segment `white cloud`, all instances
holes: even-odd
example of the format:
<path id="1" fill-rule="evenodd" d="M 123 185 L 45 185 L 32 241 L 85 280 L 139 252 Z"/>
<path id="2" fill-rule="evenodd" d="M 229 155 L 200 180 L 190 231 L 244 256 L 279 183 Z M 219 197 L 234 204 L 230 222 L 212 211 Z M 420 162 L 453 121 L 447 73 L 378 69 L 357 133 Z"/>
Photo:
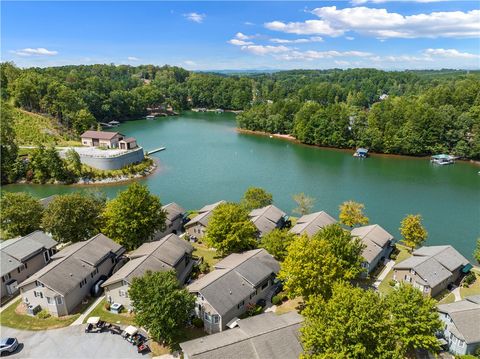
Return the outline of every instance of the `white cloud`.
<path id="1" fill-rule="evenodd" d="M 194 12 L 189 13 L 182 15 L 190 21 L 198 23 L 202 23 L 206 16 L 205 14 L 201 14 Z"/>
<path id="2" fill-rule="evenodd" d="M 372 3 L 377 4 L 395 1 L 396 2 L 410 2 L 427 3 L 440 2 L 444 2 L 453 1 L 451 0 L 352 0 L 350 1 L 352 5 L 361 5 L 365 4 L 369 2 Z"/>
<path id="3" fill-rule="evenodd" d="M 194 61 L 190 60 L 187 60 L 183 62 L 185 65 L 190 66 L 195 66 L 198 64 Z"/>
<path id="4" fill-rule="evenodd" d="M 346 36 L 345 39 L 351 41 L 355 39 L 354 37 L 350 36 Z"/>
<path id="5" fill-rule="evenodd" d="M 127 56 L 127 60 L 132 61 L 140 61 L 140 59 L 138 58 L 133 56 L 129 56 L 128 58 Z"/>
<path id="6" fill-rule="evenodd" d="M 268 29 L 281 32 L 297 34 L 301 35 L 316 34 L 332 36 L 333 37 L 342 35 L 345 31 L 341 29 L 335 29 L 328 23 L 322 20 L 307 20 L 304 22 L 293 22 L 285 23 L 280 21 L 276 21 L 265 23 L 264 26 Z"/>
<path id="7" fill-rule="evenodd" d="M 346 31 L 351 30 L 365 35 L 374 36 L 380 38 L 411 38 L 426 37 L 430 38 L 443 37 L 476 37 L 480 36 L 480 22 L 478 21 L 480 14 L 480 10 L 473 10 L 466 12 L 459 11 L 443 12 L 433 12 L 429 14 L 403 15 L 383 9 L 361 7 L 338 9 L 334 6 L 317 8 L 311 12 L 335 29 L 339 31 Z"/>
<path id="8" fill-rule="evenodd" d="M 306 43 L 317 42 L 321 42 L 324 40 L 320 37 L 310 37 L 308 38 L 302 38 L 290 40 L 291 39 L 286 39 L 274 38 L 270 39 L 271 42 L 283 44 L 284 43 Z"/>
<path id="9" fill-rule="evenodd" d="M 13 53 L 19 56 L 26 56 L 24 57 L 31 56 L 53 56 L 58 54 L 58 51 L 52 51 L 45 48 L 25 48 L 23 49 L 10 51 Z"/>
<path id="10" fill-rule="evenodd" d="M 254 23 L 247 21 L 243 23 L 245 24 L 243 25 L 252 26 L 254 25 Z"/>
<path id="11" fill-rule="evenodd" d="M 282 45 L 278 46 L 264 45 L 249 45 L 245 46 L 242 46 L 241 50 L 257 55 L 259 55 L 263 56 L 269 54 L 276 54 L 290 51 L 291 49 L 287 47 Z"/>
<path id="12" fill-rule="evenodd" d="M 308 51 L 290 51 L 284 54 L 275 57 L 279 59 L 286 60 L 303 61 L 307 60 L 308 61 L 322 59 L 328 59 L 336 57 L 368 57 L 374 55 L 368 52 L 354 51 L 346 51 L 342 52 L 333 50 L 327 51 L 316 51 L 310 50 Z"/>
<path id="13" fill-rule="evenodd" d="M 252 45 L 255 43 L 251 42 L 237 39 L 232 39 L 226 42 L 236 46 L 241 46 Z"/>
<path id="14" fill-rule="evenodd" d="M 376 37 L 380 39 L 397 38 L 418 38 L 422 37 L 431 38 L 444 37 L 461 38 L 476 37 L 480 36 L 480 10 L 433 12 L 428 14 L 404 15 L 383 9 L 363 7 L 356 7 L 339 9 L 335 6 L 315 8 L 311 13 L 319 17 L 319 20 L 307 20 L 303 22 L 290 22 L 286 23 L 279 21 L 268 22 L 264 25 L 268 29 L 287 33 L 302 34 L 316 34 L 334 37 L 343 35 L 348 31 L 354 31 L 363 35 Z"/>
<path id="15" fill-rule="evenodd" d="M 436 49 L 431 48 L 424 50 L 423 53 L 428 56 L 435 57 L 435 56 L 439 57 L 452 58 L 460 58 L 467 59 L 480 58 L 480 55 L 465 52 L 461 52 L 455 49 L 448 49 L 438 48 Z"/>
<path id="16" fill-rule="evenodd" d="M 255 37 L 255 35 L 246 35 L 240 32 L 239 32 L 235 34 L 235 38 L 239 39 L 240 40 L 247 40 L 251 39 Z"/>

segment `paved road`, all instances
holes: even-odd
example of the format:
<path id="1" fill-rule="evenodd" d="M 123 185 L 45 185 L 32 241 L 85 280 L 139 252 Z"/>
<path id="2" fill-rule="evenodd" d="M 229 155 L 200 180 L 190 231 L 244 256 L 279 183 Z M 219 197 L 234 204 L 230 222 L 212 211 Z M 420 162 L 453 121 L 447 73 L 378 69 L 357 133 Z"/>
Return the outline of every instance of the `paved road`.
<path id="1" fill-rule="evenodd" d="M 16 337 L 21 344 L 15 353 L 8 356 L 11 358 L 45 358 L 52 359 L 56 358 L 71 359 L 86 359 L 102 359 L 113 358 L 117 359 L 142 358 L 150 358 L 149 354 L 142 355 L 137 353 L 136 348 L 119 336 L 108 333 L 92 333 L 88 334 L 84 333 L 85 324 L 63 328 L 45 331 L 25 331 L 4 327 L 0 327 L 1 337 Z"/>

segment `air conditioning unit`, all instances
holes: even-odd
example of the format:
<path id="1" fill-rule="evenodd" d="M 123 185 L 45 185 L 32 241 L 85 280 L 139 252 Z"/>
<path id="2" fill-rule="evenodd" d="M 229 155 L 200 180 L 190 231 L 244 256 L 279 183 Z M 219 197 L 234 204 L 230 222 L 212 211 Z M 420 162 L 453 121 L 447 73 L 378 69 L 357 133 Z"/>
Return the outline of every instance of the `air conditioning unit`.
<path id="1" fill-rule="evenodd" d="M 6 283 L 7 294 L 12 295 L 16 293 L 18 289 L 17 288 L 18 284 L 16 280 L 10 280 L 10 281 Z"/>

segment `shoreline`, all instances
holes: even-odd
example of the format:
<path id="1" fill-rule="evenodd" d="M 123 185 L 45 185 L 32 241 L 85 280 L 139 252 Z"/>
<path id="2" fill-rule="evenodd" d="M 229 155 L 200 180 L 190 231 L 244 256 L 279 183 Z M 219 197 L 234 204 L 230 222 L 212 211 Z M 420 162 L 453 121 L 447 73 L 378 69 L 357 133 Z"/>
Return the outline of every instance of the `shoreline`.
<path id="1" fill-rule="evenodd" d="M 315 145 L 303 143 L 295 138 L 294 136 L 287 134 L 280 134 L 278 133 L 274 134 L 262 131 L 257 131 L 239 128 L 237 126 L 235 129 L 236 133 L 258 136 L 275 138 L 308 147 L 317 148 L 321 149 L 334 151 L 351 153 L 351 154 L 355 153 L 355 149 L 347 148 L 329 147 L 327 146 Z M 429 160 L 431 156 L 419 156 L 396 154 L 379 153 L 375 152 L 369 152 L 369 156 L 376 157 L 382 157 L 389 158 L 389 157 L 406 159 L 415 160 Z M 480 167 L 480 161 L 461 159 L 456 160 L 456 161 Z"/>
<path id="2" fill-rule="evenodd" d="M 19 181 L 12 183 L 7 184 L 9 185 L 16 185 L 20 184 L 35 185 L 56 185 L 63 186 L 82 187 L 86 187 L 94 185 L 97 186 L 102 186 L 115 185 L 130 182 L 139 179 L 145 178 L 154 174 L 158 172 L 159 166 L 156 159 L 152 159 L 153 163 L 149 168 L 145 170 L 141 173 L 125 175 L 113 177 L 109 177 L 97 180 L 91 179 L 80 178 L 77 182 L 71 183 L 56 182 L 52 183 L 36 183 L 24 180 Z"/>

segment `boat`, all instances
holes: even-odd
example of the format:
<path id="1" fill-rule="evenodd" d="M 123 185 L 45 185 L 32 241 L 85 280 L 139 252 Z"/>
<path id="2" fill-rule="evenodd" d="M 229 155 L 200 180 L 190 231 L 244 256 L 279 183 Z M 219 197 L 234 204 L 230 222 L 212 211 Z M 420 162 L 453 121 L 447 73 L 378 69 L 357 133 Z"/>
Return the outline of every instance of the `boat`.
<path id="1" fill-rule="evenodd" d="M 118 121 L 113 120 L 107 123 L 111 125 L 111 127 L 116 127 L 121 123 Z"/>
<path id="2" fill-rule="evenodd" d="M 357 149 L 353 156 L 355 157 L 362 158 L 367 158 L 368 156 L 368 149 L 362 148 L 357 148 Z"/>
<path id="3" fill-rule="evenodd" d="M 435 164 L 442 165 L 447 165 L 454 164 L 456 159 L 459 158 L 450 155 L 444 154 L 437 154 L 439 155 L 435 155 L 431 156 L 431 162 Z"/>
<path id="4" fill-rule="evenodd" d="M 146 118 L 148 120 L 154 120 L 155 118 L 155 116 L 153 115 L 147 115 Z"/>

